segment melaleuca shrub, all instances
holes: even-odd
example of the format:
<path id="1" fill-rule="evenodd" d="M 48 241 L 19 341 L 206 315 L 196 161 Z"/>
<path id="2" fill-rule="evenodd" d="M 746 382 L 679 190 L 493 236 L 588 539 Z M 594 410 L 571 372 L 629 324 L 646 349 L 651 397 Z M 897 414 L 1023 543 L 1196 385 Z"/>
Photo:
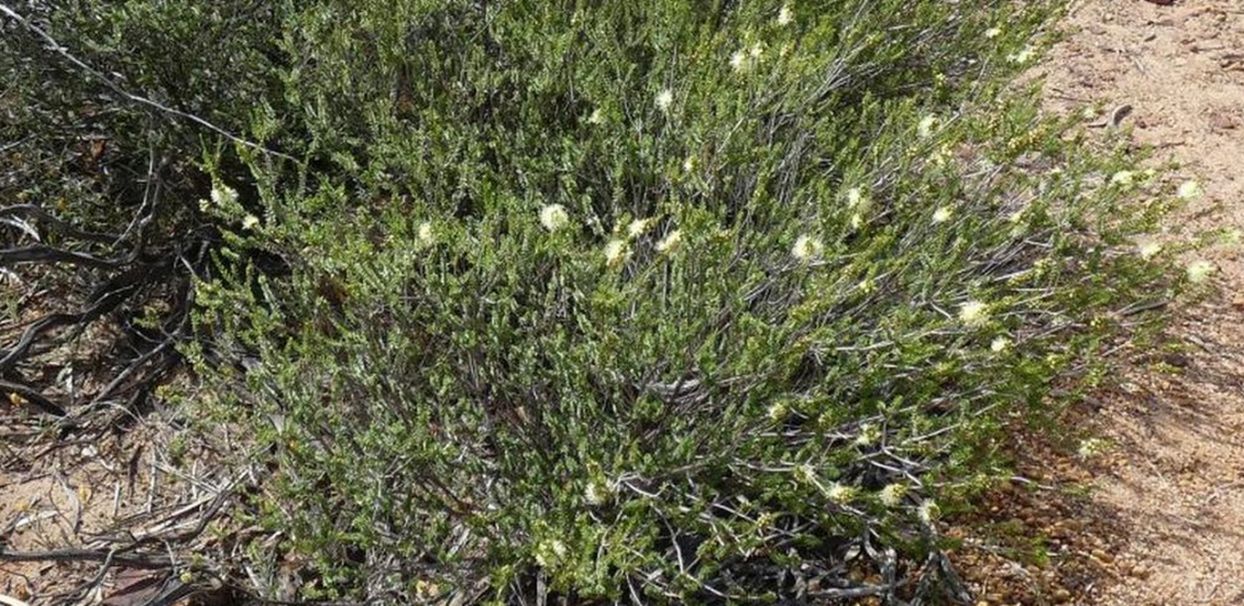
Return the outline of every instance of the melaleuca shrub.
<path id="1" fill-rule="evenodd" d="M 988 479 L 1003 421 L 1045 407 L 1052 381 L 1089 367 L 1099 344 L 1116 332 L 1127 306 L 1165 288 L 1159 264 L 1130 252 L 1130 241 L 1161 213 L 1162 192 L 1139 173 L 1112 180 L 1127 165 L 1118 153 L 1086 150 L 1003 84 L 1034 52 L 1025 45 L 1047 10 L 993 2 L 603 3 L 312 2 L 288 15 L 279 38 L 285 64 L 279 101 L 260 99 L 251 135 L 304 161 L 297 165 L 239 148 L 260 213 L 228 233 L 220 264 L 233 278 L 198 285 L 200 345 L 188 349 L 207 385 L 199 402 L 214 418 L 249 431 L 255 443 L 238 464 L 257 465 L 260 486 L 249 501 L 259 519 L 285 539 L 256 548 L 247 582 L 275 596 L 277 556 L 303 563 L 303 597 L 517 601 L 529 595 L 660 602 L 909 596 L 934 590 L 923 555 L 936 550 L 938 509 Z M 1152 206 L 1119 211 L 1142 188 L 1153 188 Z M 283 272 L 266 274 L 255 258 L 280 259 Z M 239 206 L 214 206 L 222 219 L 245 211 Z"/>

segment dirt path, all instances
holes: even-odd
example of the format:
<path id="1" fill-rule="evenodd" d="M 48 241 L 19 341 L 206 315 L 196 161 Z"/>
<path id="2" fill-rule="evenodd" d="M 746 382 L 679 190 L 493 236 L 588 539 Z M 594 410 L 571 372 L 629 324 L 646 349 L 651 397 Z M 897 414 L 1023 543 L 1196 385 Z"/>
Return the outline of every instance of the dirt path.
<path id="1" fill-rule="evenodd" d="M 1119 396 L 1108 398 L 1092 418 L 1114 447 L 1091 492 L 1092 509 L 1113 514 L 1119 538 L 1104 559 L 1143 563 L 1143 573 L 1107 578 L 1091 603 L 1114 605 L 1185 604 L 1244 605 L 1244 294 L 1244 261 L 1237 246 L 1220 246 L 1204 254 L 1215 263 L 1224 293 L 1219 301 L 1172 312 L 1178 314 L 1175 330 L 1194 345 L 1188 352 L 1154 355 L 1172 370 L 1164 374 L 1151 365 L 1127 379 Z M 1182 166 L 1165 177 L 1178 182 L 1196 177 L 1206 193 L 1167 226 L 1168 237 L 1177 238 L 1189 227 L 1244 227 L 1244 0 L 1179 0 L 1172 6 L 1159 6 L 1144 0 L 1088 0 L 1077 3 L 1069 19 L 1069 31 L 1038 71 L 1046 77 L 1046 106 L 1056 112 L 1081 112 L 1086 105 L 1100 105 L 1107 116 L 1113 108 L 1129 104 L 1133 111 L 1123 123 L 1138 143 L 1155 147 L 1154 166 L 1173 159 Z"/>

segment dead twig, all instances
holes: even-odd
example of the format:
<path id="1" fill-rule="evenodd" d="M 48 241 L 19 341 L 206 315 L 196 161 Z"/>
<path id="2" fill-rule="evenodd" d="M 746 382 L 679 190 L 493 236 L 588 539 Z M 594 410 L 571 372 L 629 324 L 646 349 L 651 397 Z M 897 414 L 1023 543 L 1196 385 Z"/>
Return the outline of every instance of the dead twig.
<path id="1" fill-rule="evenodd" d="M 137 554 L 119 553 L 114 549 L 84 549 L 68 548 L 42 551 L 12 551 L 0 550 L 0 562 L 31 562 L 42 561 L 65 562 L 103 562 L 110 561 L 116 564 L 135 568 L 158 569 L 167 568 L 173 564 L 168 555 L 158 554 Z"/>

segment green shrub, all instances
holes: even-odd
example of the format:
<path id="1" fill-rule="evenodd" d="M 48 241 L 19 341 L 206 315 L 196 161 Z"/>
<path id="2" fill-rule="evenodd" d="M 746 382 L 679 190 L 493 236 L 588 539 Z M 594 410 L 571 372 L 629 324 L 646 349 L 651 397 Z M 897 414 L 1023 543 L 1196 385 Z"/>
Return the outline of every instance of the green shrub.
<path id="1" fill-rule="evenodd" d="M 936 505 L 982 483 L 1001 419 L 1044 403 L 1052 380 L 1086 360 L 1118 320 L 1109 315 L 1158 285 L 1156 270 L 1116 247 L 1153 217 L 1115 213 L 1126 188 L 1101 183 L 1123 164 L 1079 151 L 1021 101 L 997 101 L 1007 61 L 1023 60 L 1035 13 L 1011 14 L 988 3 L 800 2 L 780 24 L 778 5 L 513 3 L 485 8 L 460 3 L 374 3 L 320 3 L 291 16 L 283 42 L 289 64 L 284 101 L 302 110 L 300 123 L 279 111 L 257 122 L 255 135 L 281 141 L 294 132 L 315 160 L 295 179 L 256 160 L 253 167 L 268 214 L 235 244 L 279 254 L 294 268 L 286 280 L 239 274 L 232 287 L 205 286 L 201 328 L 229 335 L 217 348 L 258 355 L 243 374 L 217 363 L 217 407 L 269 445 L 276 473 L 259 505 L 315 570 L 306 594 L 320 597 L 427 598 L 441 591 L 509 599 L 541 590 L 587 599 L 705 600 L 837 595 L 849 569 L 885 570 L 885 557 L 843 563 L 861 545 L 888 545 L 911 555 L 932 547 L 928 523 Z M 892 583 L 919 571 L 884 570 Z"/>
<path id="2" fill-rule="evenodd" d="M 203 148 L 220 145 L 198 125 L 128 98 L 114 87 L 140 95 L 161 106 L 214 121 L 234 132 L 248 126 L 253 100 L 280 88 L 269 58 L 278 56 L 269 36 L 279 27 L 278 12 L 261 2 L 112 2 L 85 0 L 52 3 L 34 0 L 0 5 L 0 153 L 0 297 L 5 304 L 0 320 L 7 326 L 0 347 L 0 373 L 49 412 L 69 413 L 68 425 L 80 425 L 82 417 L 113 404 L 129 409 L 143 408 L 149 392 L 180 362 L 171 345 L 188 334 L 192 276 L 211 278 L 211 251 L 220 247 L 219 224 L 199 208 L 198 199 L 206 195 L 212 180 L 202 169 Z M 220 172 L 245 176 L 245 167 L 236 158 L 225 161 Z M 93 74 L 60 53 L 68 53 L 97 73 Z"/>
<path id="3" fill-rule="evenodd" d="M 1052 380 L 1086 374 L 1101 343 L 1116 334 L 1130 304 L 1166 292 L 1160 266 L 1126 251 L 1132 236 L 1152 227 L 1162 208 L 1119 212 L 1146 177 L 1111 179 L 1127 162 L 1117 153 L 1089 153 L 1005 83 L 1032 56 L 1029 40 L 1057 3 L 844 0 L 800 3 L 337 1 L 278 4 L 260 54 L 247 109 L 225 114 L 255 141 L 301 159 L 297 165 L 248 148 L 210 147 L 204 157 L 215 191 L 201 209 L 222 232 L 212 279 L 197 283 L 196 341 L 185 348 L 206 382 L 195 409 L 254 436 L 240 463 L 270 471 L 250 503 L 260 522 L 283 532 L 284 544 L 252 545 L 248 583 L 275 597 L 277 551 L 304 563 L 302 598 L 514 600 L 545 592 L 578 600 L 665 602 L 842 598 L 860 595 L 936 599 L 936 532 L 936 513 L 990 480 L 1002 423 L 1046 408 Z"/>

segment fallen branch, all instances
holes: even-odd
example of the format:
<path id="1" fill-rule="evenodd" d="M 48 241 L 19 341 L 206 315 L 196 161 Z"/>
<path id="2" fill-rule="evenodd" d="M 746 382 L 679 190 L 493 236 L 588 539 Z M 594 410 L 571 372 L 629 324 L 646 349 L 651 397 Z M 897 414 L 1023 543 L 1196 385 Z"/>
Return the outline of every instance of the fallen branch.
<path id="1" fill-rule="evenodd" d="M 115 564 L 135 568 L 158 569 L 168 568 L 173 564 L 168 555 L 148 554 L 128 554 L 116 553 L 116 549 L 104 550 L 76 549 L 58 549 L 56 550 L 15 552 L 0 550 L 0 562 L 26 562 L 43 561 L 66 562 L 101 562 L 110 561 Z"/>
<path id="2" fill-rule="evenodd" d="M 83 253 L 68 251 L 44 245 L 33 245 L 24 247 L 5 249 L 0 249 L 0 266 L 25 263 L 36 263 L 61 262 L 102 269 L 112 269 L 118 267 L 118 262 L 99 258 Z"/>
<path id="3" fill-rule="evenodd" d="M 61 406 L 41 394 L 38 390 L 26 385 L 3 380 L 0 380 L 0 390 L 11 394 L 15 394 L 44 412 L 59 417 L 67 417 L 67 411 Z"/>

